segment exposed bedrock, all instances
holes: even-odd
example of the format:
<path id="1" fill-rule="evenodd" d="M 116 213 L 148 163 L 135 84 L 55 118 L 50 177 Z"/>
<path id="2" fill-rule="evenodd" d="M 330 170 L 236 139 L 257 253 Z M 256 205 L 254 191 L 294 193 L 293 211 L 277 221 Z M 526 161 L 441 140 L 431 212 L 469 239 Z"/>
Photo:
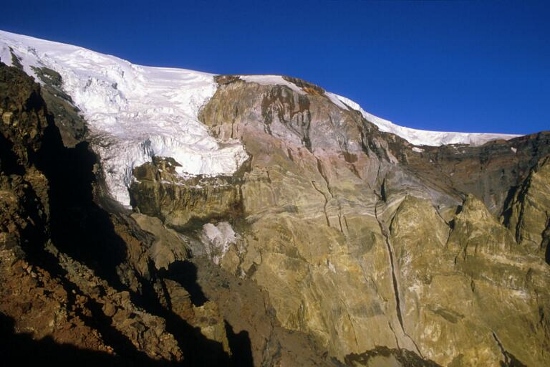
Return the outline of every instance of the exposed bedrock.
<path id="1" fill-rule="evenodd" d="M 182 180 L 174 170 L 172 160 L 157 157 L 151 163 L 147 163 L 134 169 L 134 176 L 136 180 L 130 188 L 131 201 L 135 209 L 141 213 L 160 218 L 169 226 L 181 229 L 194 226 L 218 218 L 239 217 L 241 208 L 241 195 L 238 177 L 198 177 Z"/>
<path id="2" fill-rule="evenodd" d="M 165 224 L 196 239 L 188 243 L 193 255 L 206 255 L 228 273 L 252 282 L 267 292 L 276 322 L 285 329 L 310 335 L 318 347 L 345 364 L 372 365 L 379 363 L 440 365 L 540 365 L 549 363 L 549 327 L 547 318 L 550 302 L 545 286 L 550 279 L 550 270 L 544 260 L 549 237 L 548 220 L 548 133 L 489 143 L 483 146 L 414 147 L 401 138 L 381 132 L 357 112 L 334 103 L 323 90 L 288 78 L 300 89 L 244 82 L 235 76 L 218 77 L 219 89 L 199 115 L 219 140 L 240 139 L 251 159 L 235 177 L 180 180 L 156 162 L 137 168 L 131 192 L 140 211 L 163 219 Z"/>
<path id="3" fill-rule="evenodd" d="M 550 254 L 549 250 L 550 232 L 550 156 L 541 159 L 537 164 L 530 172 L 527 178 L 513 193 L 514 194 L 505 210 L 503 217 L 505 226 L 508 226 L 514 235 L 516 240 L 522 247 L 526 247 L 529 251 L 545 257 L 547 263 L 550 263 Z"/>
<path id="4" fill-rule="evenodd" d="M 163 156 L 134 169 L 134 181 L 130 189 L 134 213 L 127 212 L 101 195 L 98 162 L 83 140 L 85 130 L 67 96 L 56 96 L 55 84 L 48 87 L 48 95 L 15 68 L 0 68 L 1 115 L 0 138 L 0 279 L 2 283 L 2 334 L 30 350 L 46 340 L 92 351 L 59 361 L 93 361 L 122 364 L 140 360 L 147 364 L 219 365 L 434 366 L 538 366 L 550 364 L 549 285 L 550 193 L 549 132 L 479 146 L 415 147 L 395 135 L 380 132 L 377 127 L 318 87 L 295 78 L 284 79 L 293 85 L 260 85 L 232 76 L 218 77 L 219 88 L 199 116 L 221 143 L 239 138 L 251 158 L 232 177 L 179 177 L 174 168 L 183 163 Z"/>
<path id="5" fill-rule="evenodd" d="M 241 207 L 237 239 L 218 262 L 227 271 L 253 281 L 268 292 L 278 320 L 283 327 L 312 335 L 319 345 L 342 362 L 349 354 L 359 356 L 380 346 L 409 351 L 422 359 L 444 365 L 511 364 L 514 360 L 531 366 L 548 363 L 548 322 L 545 317 L 550 303 L 544 287 L 550 275 L 543 256 L 548 240 L 547 167 L 548 133 L 489 143 L 483 146 L 414 147 L 398 137 L 380 132 L 357 112 L 336 106 L 322 91 L 303 88 L 301 93 L 284 86 L 272 86 L 246 83 L 235 77 L 225 80 L 201 113 L 202 120 L 219 139 L 240 138 L 251 158 L 249 167 L 235 186 L 239 188 Z M 537 205 L 526 206 L 524 197 L 533 197 Z M 219 204 L 223 201 L 213 194 L 212 201 Z"/>

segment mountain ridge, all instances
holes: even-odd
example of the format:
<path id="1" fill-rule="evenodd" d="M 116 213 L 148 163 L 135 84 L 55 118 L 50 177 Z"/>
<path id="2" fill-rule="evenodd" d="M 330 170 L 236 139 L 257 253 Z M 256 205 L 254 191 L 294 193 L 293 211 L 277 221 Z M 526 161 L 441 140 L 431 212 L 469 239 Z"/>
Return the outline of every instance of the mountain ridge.
<path id="1" fill-rule="evenodd" d="M 549 364 L 549 244 L 550 131 L 477 145 L 418 146 L 381 128 L 337 97 L 303 80 L 273 76 L 214 76 L 201 80 L 209 97 L 189 107 L 186 116 L 206 133 L 216 147 L 241 145 L 246 155 L 234 173 L 181 175 L 183 159 L 157 153 L 136 162 L 118 179 L 129 197 L 129 207 L 113 204 L 103 178 L 109 174 L 103 147 L 112 144 L 113 135 L 86 133 L 94 127 L 89 118 L 70 107 L 76 98 L 59 87 L 64 77 L 51 69 L 39 69 L 49 81 L 37 86 L 20 69 L 0 64 L 2 72 L 1 95 L 0 206 L 0 249 L 4 299 L 0 310 L 8 321 L 2 332 L 21 342 L 51 337 L 55 343 L 68 343 L 101 353 L 95 357 L 153 365 L 209 365 L 444 366 L 478 365 L 511 366 Z M 148 112 L 179 113 L 163 103 Z M 162 92 L 156 97 L 188 101 Z M 97 116 L 117 118 L 120 110 Z M 98 80 L 89 85 L 115 88 Z M 34 327 L 28 339 L 17 337 Z M 75 329 L 72 340 L 62 330 Z"/>
<path id="2" fill-rule="evenodd" d="M 181 69 L 147 67 L 135 65 L 113 56 L 104 55 L 79 47 L 14 34 L 2 31 L 0 34 L 4 40 L 0 57 L 7 64 L 17 63 L 40 83 L 44 83 L 44 73 L 38 73 L 36 68 L 45 67 L 60 74 L 61 88 L 72 96 L 74 103 L 88 120 L 90 130 L 106 139 L 112 139 L 118 147 L 109 148 L 97 147 L 96 151 L 100 154 L 108 172 L 116 172 L 106 174 L 107 184 L 113 196 L 124 205 L 130 205 L 126 191 L 131 181 L 129 173 L 134 167 L 151 160 L 152 155 L 169 156 L 186 162 L 185 167 L 178 168 L 180 174 L 227 174 L 235 171 L 246 158 L 246 154 L 240 149 L 238 144 L 222 149 L 208 135 L 197 118 L 198 110 L 214 92 L 214 74 L 203 73 Z M 374 123 L 383 131 L 396 134 L 417 145 L 434 145 L 467 143 L 478 145 L 494 139 L 510 139 L 516 135 L 496 134 L 479 134 L 432 132 L 406 128 L 369 114 L 353 101 L 327 92 L 329 100 L 344 108 L 352 108 L 361 112 L 366 119 Z M 242 76 L 243 80 L 263 84 L 284 85 L 299 93 L 305 93 L 301 88 L 279 76 Z M 150 121 L 157 121 L 152 130 L 148 125 Z M 216 151 L 216 158 L 209 157 Z M 190 137 L 182 140 L 181 135 Z"/>

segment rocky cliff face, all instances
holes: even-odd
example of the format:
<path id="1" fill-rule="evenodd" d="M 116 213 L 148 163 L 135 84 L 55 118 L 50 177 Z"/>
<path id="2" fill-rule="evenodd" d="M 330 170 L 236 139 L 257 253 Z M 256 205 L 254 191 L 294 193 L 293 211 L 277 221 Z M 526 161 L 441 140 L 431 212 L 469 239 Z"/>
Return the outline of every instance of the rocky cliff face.
<path id="1" fill-rule="evenodd" d="M 285 328 L 311 335 L 316 343 L 339 361 L 354 365 L 374 365 L 377 358 L 386 358 L 386 363 L 410 363 L 398 351 L 406 351 L 425 363 L 445 365 L 542 365 L 548 363 L 548 293 L 545 289 L 550 273 L 544 256 L 548 241 L 548 179 L 546 175 L 550 135 L 545 133 L 473 147 L 469 146 L 415 147 L 396 136 L 379 132 L 376 127 L 351 108 L 345 109 L 333 103 L 321 88 L 293 79 L 301 93 L 282 85 L 259 85 L 228 76 L 218 78 L 219 90 L 202 110 L 201 119 L 220 140 L 240 138 L 251 158 L 246 168 L 230 180 L 196 183 L 153 180 L 169 197 L 169 205 L 153 198 L 154 206 L 169 212 L 160 215 L 169 226 L 192 226 L 205 247 L 217 247 L 214 261 L 234 276 L 253 281 L 269 294 L 277 320 Z M 237 235 L 231 239 L 204 240 L 202 232 L 229 222 Z M 137 196 L 151 186 L 151 180 L 138 179 L 132 190 Z M 201 213 L 196 212 L 196 200 L 190 193 L 201 198 Z M 389 348 L 384 357 L 379 347 Z"/>
<path id="2" fill-rule="evenodd" d="M 203 121 L 220 140 L 240 138 L 251 158 L 247 168 L 232 185 L 232 201 L 208 193 L 228 186 L 213 183 L 201 186 L 204 212 L 200 216 L 193 214 L 193 206 L 170 206 L 171 216 L 191 216 L 202 224 L 230 221 L 238 231 L 238 238 L 222 247 L 221 267 L 240 277 L 252 280 L 269 293 L 277 318 L 283 327 L 312 335 L 316 342 L 339 360 L 357 364 L 374 362 L 369 353 L 381 345 L 393 350 L 408 350 L 420 358 L 445 365 L 543 364 L 548 361 L 546 313 L 550 302 L 544 290 L 550 272 L 544 258 L 548 225 L 546 196 L 548 180 L 542 177 L 549 150 L 547 133 L 477 146 L 414 147 L 398 137 L 382 133 L 353 109 L 342 109 L 330 101 L 321 89 L 301 83 L 302 94 L 285 87 L 243 82 L 235 77 L 220 78 L 220 89 L 201 112 Z M 537 195 L 529 209 L 525 208 L 526 185 Z M 536 241 L 530 246 L 518 240 L 529 236 L 524 224 Z M 183 195 L 190 188 L 167 185 Z M 134 187 L 138 193 L 148 183 L 140 182 Z M 207 218 L 208 207 L 217 215 Z"/>
<path id="3" fill-rule="evenodd" d="M 189 259 L 190 250 L 204 248 L 199 239 L 169 229 L 158 217 L 127 211 L 104 194 L 100 164 L 84 139 L 85 125 L 67 96 L 57 96 L 50 85 L 40 86 L 18 69 L 0 64 L 0 169 L 0 266 L 1 296 L 0 307 L 2 344 L 0 351 L 6 365 L 49 363 L 97 365 L 102 363 L 112 365 L 252 366 L 253 360 L 266 365 L 291 362 L 306 365 L 332 364 L 306 335 L 293 333 L 279 326 L 272 314 L 269 296 L 251 281 L 237 279 L 221 269 L 214 269 L 206 262 L 199 270 Z M 189 189 L 190 194 L 182 199 L 197 198 L 194 210 L 200 221 L 226 215 L 223 203 L 203 215 L 201 209 L 205 194 Z M 136 203 L 136 211 L 140 206 L 165 220 L 166 204 L 159 193 Z M 143 166 L 135 174 L 155 192 L 162 193 L 165 187 L 153 183 L 162 176 L 146 176 L 154 170 Z M 229 208 L 234 211 L 232 191 L 228 177 L 227 188 L 206 193 L 209 198 L 219 191 L 221 199 L 227 196 Z M 172 160 L 157 159 L 154 163 L 155 170 L 162 167 L 170 175 Z M 195 214 L 173 219 L 173 223 L 184 223 Z M 232 303 L 243 305 L 238 309 L 231 308 Z M 216 240 L 216 230 L 208 237 Z"/>
<path id="4" fill-rule="evenodd" d="M 240 140 L 250 158 L 234 176 L 180 178 L 174 169 L 181 163 L 169 157 L 155 157 L 152 162 L 134 169 L 135 180 L 130 189 L 133 212 L 126 211 L 101 194 L 101 165 L 87 148 L 83 125 L 75 124 L 69 98 L 55 97 L 55 89 L 43 91 L 15 69 L 2 67 L 1 191 L 1 261 L 3 334 L 11 337 L 18 348 L 55 345 L 73 362 L 88 358 L 115 363 L 206 365 L 458 366 L 471 365 L 537 366 L 550 364 L 550 309 L 548 244 L 550 240 L 550 136 L 548 132 L 478 146 L 417 147 L 394 135 L 384 133 L 356 111 L 332 100 L 321 87 L 287 77 L 294 86 L 252 83 L 235 76 L 217 77 L 218 90 L 201 111 L 200 118 L 220 142 Z"/>

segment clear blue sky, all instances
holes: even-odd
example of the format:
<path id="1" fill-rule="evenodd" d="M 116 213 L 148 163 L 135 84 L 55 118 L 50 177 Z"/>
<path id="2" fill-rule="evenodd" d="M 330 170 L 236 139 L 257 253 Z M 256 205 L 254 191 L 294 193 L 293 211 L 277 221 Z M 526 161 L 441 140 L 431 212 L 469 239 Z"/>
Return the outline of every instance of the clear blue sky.
<path id="1" fill-rule="evenodd" d="M 3 0 L 0 29 L 77 45 L 121 57 L 137 64 L 178 67 L 223 74 L 281 74 L 300 77 L 358 102 L 365 110 L 404 126 L 434 130 L 478 132 L 527 133 L 550 129 L 550 0 L 393 1 L 354 0 L 192 1 L 139 1 Z"/>

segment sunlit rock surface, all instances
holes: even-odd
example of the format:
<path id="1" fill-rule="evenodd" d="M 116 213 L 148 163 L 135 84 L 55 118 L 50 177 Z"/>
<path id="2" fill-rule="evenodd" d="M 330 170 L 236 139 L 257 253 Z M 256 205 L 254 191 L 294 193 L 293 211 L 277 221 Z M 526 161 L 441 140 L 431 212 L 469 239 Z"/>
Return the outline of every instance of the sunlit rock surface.
<path id="1" fill-rule="evenodd" d="M 89 134 L 87 127 L 105 128 L 101 113 L 86 123 L 64 88 L 64 77 L 79 85 L 83 64 L 77 70 L 21 67 L 42 80 L 42 88 L 16 68 L 1 67 L 0 224 L 0 279 L 2 283 L 2 337 L 26 348 L 7 348 L 10 354 L 59 345 L 55 361 L 76 363 L 86 360 L 114 365 L 139 361 L 143 364 L 180 363 L 190 366 L 214 365 L 433 366 L 542 366 L 550 364 L 549 285 L 550 197 L 550 133 L 496 140 L 476 136 L 474 145 L 417 145 L 391 132 L 400 132 L 363 111 L 352 102 L 299 79 L 273 76 L 217 76 L 135 68 L 123 62 L 127 75 L 155 76 L 148 85 L 166 88 L 172 81 L 155 85 L 167 73 L 192 78 L 180 86 L 204 86 L 198 99 L 187 89 L 176 99 L 194 133 L 201 132 L 191 155 L 166 149 L 141 151 L 142 134 L 125 142 L 145 156 L 133 161 L 131 148 L 118 159 L 105 160 L 107 149 L 116 157 L 120 144 L 102 146 L 104 135 Z M 109 77 L 121 78 L 118 58 L 96 57 L 111 67 L 93 77 L 84 102 L 100 101 L 105 89 L 120 108 L 125 86 L 106 83 Z M 11 48 L 3 46 L 1 55 L 24 63 L 30 60 L 55 60 L 18 44 L 19 60 Z M 147 134 L 151 125 L 143 116 L 166 117 L 166 106 L 136 117 Z M 81 61 L 96 54 L 82 51 L 74 56 Z M 161 146 L 176 137 L 169 134 L 156 142 Z M 30 353 L 20 353 L 23 362 L 35 362 Z M 210 153 L 201 150 L 201 139 L 209 143 Z M 123 114 L 124 122 L 132 125 L 131 114 Z M 186 172 L 194 163 L 204 168 Z M 169 116 L 178 129 L 180 118 Z M 177 97 L 169 87 L 164 96 Z M 166 103 L 159 93 L 154 103 Z M 139 78 L 126 79 L 141 86 Z M 416 133 L 422 140 L 432 135 Z M 69 347 L 70 357 L 60 357 Z M 88 144 L 101 154 L 93 154 Z"/>
<path id="2" fill-rule="evenodd" d="M 239 276 L 253 280 L 269 293 L 279 321 L 283 327 L 312 334 L 320 344 L 341 361 L 351 354 L 360 354 L 380 346 L 409 350 L 422 358 L 443 365 L 495 365 L 517 361 L 531 366 L 548 363 L 548 325 L 545 317 L 550 303 L 545 287 L 550 275 L 544 252 L 548 242 L 547 163 L 547 133 L 504 141 L 496 141 L 480 147 L 454 146 L 416 148 L 398 137 L 382 133 L 355 111 L 334 105 L 321 91 L 303 88 L 297 91 L 285 86 L 262 85 L 233 78 L 225 81 L 199 115 L 219 139 L 240 139 L 251 158 L 248 170 L 239 185 L 243 213 L 237 223 L 242 238 L 221 260 L 222 267 Z"/>

